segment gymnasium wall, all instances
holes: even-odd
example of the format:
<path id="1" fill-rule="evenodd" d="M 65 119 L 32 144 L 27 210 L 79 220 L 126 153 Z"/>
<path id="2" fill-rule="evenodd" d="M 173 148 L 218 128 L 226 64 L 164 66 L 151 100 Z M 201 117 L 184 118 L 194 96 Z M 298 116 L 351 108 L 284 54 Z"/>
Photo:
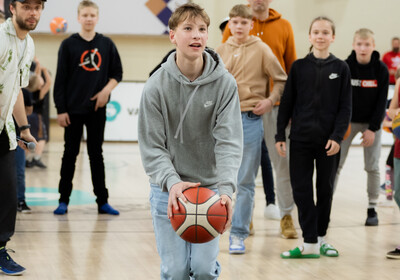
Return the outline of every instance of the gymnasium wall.
<path id="1" fill-rule="evenodd" d="M 370 28 L 375 32 L 376 48 L 381 54 L 390 49 L 390 41 L 393 36 L 400 36 L 400 0 L 395 0 L 274 0 L 270 7 L 275 9 L 291 22 L 294 32 L 298 57 L 303 57 L 308 51 L 310 45 L 308 39 L 308 31 L 311 20 L 320 15 L 324 15 L 333 19 L 336 25 L 336 39 L 331 48 L 332 53 L 343 59 L 350 53 L 354 31 L 362 27 Z M 124 69 L 124 80 L 135 81 L 145 81 L 152 69 L 173 46 L 166 35 L 115 35 L 108 35 L 113 39 L 117 46 L 121 55 Z M 194 2 L 205 8 L 211 19 L 211 25 L 209 31 L 209 47 L 216 48 L 220 43 L 221 35 L 218 27 L 220 23 L 228 14 L 231 7 L 236 4 L 248 2 L 245 0 L 195 0 Z M 45 65 L 55 74 L 58 48 L 61 42 L 67 35 L 52 35 L 48 33 L 33 33 L 36 46 L 36 52 L 43 65 Z M 119 17 L 119 10 L 134 10 L 140 1 L 134 0 L 128 2 L 120 0 L 106 0 L 114 3 L 115 17 Z M 141 23 L 140 18 L 126 18 L 125 23 L 127 25 L 147 27 Z M 105 18 L 100 16 L 100 22 L 111 22 L 112 18 Z M 53 105 L 51 105 L 51 117 L 56 118 L 56 113 Z M 69 0 L 48 0 L 60 2 Z M 129 4 L 119 5 L 121 1 Z M 47 14 L 46 8 L 42 14 Z M 77 9 L 71 5 L 71 9 Z"/>

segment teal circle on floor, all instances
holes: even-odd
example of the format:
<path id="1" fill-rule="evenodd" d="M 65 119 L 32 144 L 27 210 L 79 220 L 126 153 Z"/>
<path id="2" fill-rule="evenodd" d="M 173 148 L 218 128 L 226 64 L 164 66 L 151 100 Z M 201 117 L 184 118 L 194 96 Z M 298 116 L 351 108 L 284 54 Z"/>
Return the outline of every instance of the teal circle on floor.
<path id="1" fill-rule="evenodd" d="M 26 201 L 29 206 L 57 206 L 59 202 L 58 203 L 59 196 L 58 189 L 53 188 L 41 187 L 27 187 L 25 193 Z M 88 192 L 80 190 L 72 190 L 69 205 L 78 205 L 91 204 L 95 203 L 95 196 Z"/>

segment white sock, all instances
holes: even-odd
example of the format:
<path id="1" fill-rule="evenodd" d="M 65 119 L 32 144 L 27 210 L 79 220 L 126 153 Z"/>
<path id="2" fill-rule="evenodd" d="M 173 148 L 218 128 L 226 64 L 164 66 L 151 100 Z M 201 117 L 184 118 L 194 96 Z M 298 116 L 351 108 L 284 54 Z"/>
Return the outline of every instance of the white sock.
<path id="1" fill-rule="evenodd" d="M 319 254 L 319 243 L 304 243 L 303 246 L 302 254 Z M 300 249 L 301 251 L 301 247 L 299 247 Z"/>
<path id="2" fill-rule="evenodd" d="M 42 156 L 38 155 L 35 154 L 33 158 L 36 160 L 40 160 L 42 158 L 40 157 Z"/>
<path id="3" fill-rule="evenodd" d="M 318 236 L 318 242 L 319 246 L 324 245 L 322 244 L 326 243 L 324 238 L 326 237 L 324 236 Z"/>

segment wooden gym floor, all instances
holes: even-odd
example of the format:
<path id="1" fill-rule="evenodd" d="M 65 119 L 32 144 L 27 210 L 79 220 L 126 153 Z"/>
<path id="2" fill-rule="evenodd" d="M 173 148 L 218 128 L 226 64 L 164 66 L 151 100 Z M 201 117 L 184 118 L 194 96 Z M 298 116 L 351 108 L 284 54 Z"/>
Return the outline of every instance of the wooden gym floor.
<path id="1" fill-rule="evenodd" d="M 46 147 L 43 160 L 49 167 L 44 170 L 37 168 L 26 169 L 26 177 L 28 204 L 38 204 L 37 200 L 46 195 L 40 190 L 52 191 L 47 198 L 53 205 L 32 206 L 33 214 L 18 214 L 15 234 L 7 246 L 17 252 L 10 254 L 15 260 L 27 268 L 24 279 L 52 280 L 57 279 L 133 279 L 142 280 L 160 279 L 159 272 L 160 261 L 156 250 L 148 199 L 149 188 L 148 181 L 141 164 L 139 151 L 137 143 L 104 143 L 104 150 L 107 182 L 110 196 L 109 203 L 121 212 L 120 216 L 97 215 L 96 203 L 70 205 L 68 214 L 64 216 L 53 215 L 59 177 L 59 171 L 63 149 L 62 130 L 55 125 L 51 125 L 51 141 Z M 284 260 L 279 257 L 281 252 L 301 244 L 301 239 L 293 240 L 282 239 L 279 235 L 279 222 L 264 219 L 263 214 L 265 200 L 262 188 L 258 186 L 256 190 L 256 204 L 254 214 L 255 235 L 248 238 L 245 242 L 247 250 L 245 255 L 228 255 L 228 232 L 221 237 L 219 260 L 222 266 L 221 279 L 249 279 L 398 279 L 400 274 L 400 261 L 385 259 L 385 253 L 400 244 L 400 212 L 395 203 L 378 207 L 379 227 L 364 227 L 367 206 L 366 177 L 363 167 L 362 148 L 356 146 L 351 148 L 334 197 L 328 241 L 340 251 L 340 257 L 303 260 Z M 74 181 L 74 190 L 80 191 L 94 201 L 91 184 L 90 170 L 85 143 L 82 144 Z M 385 162 L 390 147 L 383 147 L 381 159 L 381 175 L 383 183 Z M 296 211 L 293 216 L 300 236 Z M 0 273 L 0 279 L 9 278 Z"/>

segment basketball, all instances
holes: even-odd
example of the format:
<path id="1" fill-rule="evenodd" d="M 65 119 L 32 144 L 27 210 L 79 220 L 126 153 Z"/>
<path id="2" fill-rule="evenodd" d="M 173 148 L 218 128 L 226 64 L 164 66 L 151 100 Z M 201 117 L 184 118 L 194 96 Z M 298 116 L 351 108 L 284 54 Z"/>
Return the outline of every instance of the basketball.
<path id="1" fill-rule="evenodd" d="M 50 23 L 50 29 L 53 34 L 58 34 L 66 32 L 68 24 L 66 20 L 64 18 L 60 17 L 56 17 L 52 19 Z"/>
<path id="2" fill-rule="evenodd" d="M 173 228 L 179 236 L 187 242 L 196 243 L 204 243 L 210 241 L 219 235 L 222 231 L 228 219 L 225 206 L 220 204 L 220 196 L 210 189 L 201 187 L 200 187 L 186 189 L 183 193 L 188 200 L 186 204 L 179 198 L 178 202 L 179 210 L 173 209 L 173 216 L 170 220 Z"/>
<path id="3" fill-rule="evenodd" d="M 392 122 L 392 131 L 395 136 L 399 139 L 400 139 L 400 114 L 396 115 Z"/>

